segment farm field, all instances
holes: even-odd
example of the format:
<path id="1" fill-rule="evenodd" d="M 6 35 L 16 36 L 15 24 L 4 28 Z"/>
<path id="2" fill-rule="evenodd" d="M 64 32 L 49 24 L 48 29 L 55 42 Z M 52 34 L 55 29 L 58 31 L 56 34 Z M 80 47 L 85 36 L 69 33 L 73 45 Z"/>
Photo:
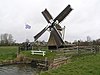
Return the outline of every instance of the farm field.
<path id="1" fill-rule="evenodd" d="M 76 56 L 72 58 L 70 63 L 63 65 L 60 67 L 56 69 L 53 69 L 43 72 L 42 71 L 40 75 L 100 75 L 100 53 L 99 53 L 95 55 L 86 55 Z"/>
<path id="2" fill-rule="evenodd" d="M 15 46 L 1 46 L 0 49 L 0 61 L 7 60 L 11 60 L 15 58 L 16 57 L 17 49 L 19 47 Z"/>

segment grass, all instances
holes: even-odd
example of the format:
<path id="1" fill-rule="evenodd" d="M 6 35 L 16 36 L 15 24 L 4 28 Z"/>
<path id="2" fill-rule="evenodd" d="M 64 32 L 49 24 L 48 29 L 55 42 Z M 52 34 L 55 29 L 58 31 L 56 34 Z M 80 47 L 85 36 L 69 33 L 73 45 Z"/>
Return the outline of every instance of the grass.
<path id="1" fill-rule="evenodd" d="M 16 57 L 17 47 L 15 46 L 1 46 L 0 49 L 0 61 L 7 60 L 11 60 L 15 58 Z"/>
<path id="2" fill-rule="evenodd" d="M 52 52 L 48 50 L 44 50 L 46 51 L 46 55 L 45 56 L 39 55 L 32 55 L 30 50 L 28 51 L 22 51 L 21 54 L 27 57 L 33 58 L 36 59 L 43 59 L 44 60 L 46 56 L 47 58 L 47 59 L 51 60 L 55 58 L 56 58 L 58 53 L 56 52 Z M 61 53 L 60 52 L 60 54 L 61 54 Z"/>
<path id="3" fill-rule="evenodd" d="M 84 55 L 80 56 L 77 56 L 72 58 L 72 62 L 67 64 L 63 65 L 60 67 L 56 69 L 52 69 L 48 71 L 43 72 L 42 71 L 40 75 L 100 75 L 100 52 L 99 54 L 93 55 L 86 55 L 82 56 Z"/>
<path id="4" fill-rule="evenodd" d="M 18 47 L 14 46 L 1 46 L 0 49 L 0 61 L 7 60 L 12 60 L 12 59 L 16 58 L 17 51 Z M 60 53 L 56 52 L 50 52 L 47 48 L 44 48 L 40 50 L 45 50 L 46 51 L 46 55 L 45 56 L 39 55 L 33 55 L 31 54 L 31 50 L 25 51 L 21 51 L 21 54 L 28 57 L 36 59 L 43 59 L 44 60 L 46 56 L 47 58 L 47 59 L 51 60 L 55 58 L 56 57 L 58 57 L 57 53 L 58 54 L 62 55 L 61 54 L 63 53 L 59 52 Z"/>

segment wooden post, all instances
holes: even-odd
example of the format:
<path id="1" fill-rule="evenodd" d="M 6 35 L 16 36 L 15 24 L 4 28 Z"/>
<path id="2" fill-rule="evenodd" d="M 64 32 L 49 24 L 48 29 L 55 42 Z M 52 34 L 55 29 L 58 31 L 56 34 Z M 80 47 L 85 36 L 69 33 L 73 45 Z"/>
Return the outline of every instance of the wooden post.
<path id="1" fill-rule="evenodd" d="M 77 43 L 77 47 L 78 55 L 80 54 L 79 49 L 79 40 Z"/>
<path id="2" fill-rule="evenodd" d="M 18 46 L 17 53 L 17 57 L 20 53 L 21 48 L 19 47 Z"/>

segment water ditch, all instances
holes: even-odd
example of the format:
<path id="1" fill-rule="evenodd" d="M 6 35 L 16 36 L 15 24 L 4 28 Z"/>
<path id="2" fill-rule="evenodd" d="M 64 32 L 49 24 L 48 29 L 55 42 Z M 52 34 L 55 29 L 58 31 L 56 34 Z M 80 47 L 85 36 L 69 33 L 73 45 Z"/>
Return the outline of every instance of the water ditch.
<path id="1" fill-rule="evenodd" d="M 37 75 L 40 71 L 37 69 L 31 66 L 31 64 L 14 64 L 16 65 L 12 65 L 0 66 L 0 75 Z"/>

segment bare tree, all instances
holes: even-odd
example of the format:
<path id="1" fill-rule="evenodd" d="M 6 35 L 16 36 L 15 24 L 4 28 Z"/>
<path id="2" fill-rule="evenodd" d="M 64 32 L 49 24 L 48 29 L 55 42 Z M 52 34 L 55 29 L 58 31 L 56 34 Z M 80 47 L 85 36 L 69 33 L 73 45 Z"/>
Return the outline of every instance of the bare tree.
<path id="1" fill-rule="evenodd" d="M 87 36 L 87 42 L 90 42 L 91 41 L 91 37 L 89 36 Z"/>
<path id="2" fill-rule="evenodd" d="M 0 39 L 0 43 L 3 44 L 4 44 L 3 34 L 1 34 Z"/>
<path id="3" fill-rule="evenodd" d="M 13 39 L 13 38 L 12 34 L 4 33 L 6 34 L 1 34 L 0 39 L 1 46 L 2 45 L 10 45 L 15 42 Z"/>
<path id="4" fill-rule="evenodd" d="M 29 43 L 29 39 L 26 39 L 26 42 Z"/>
<path id="5" fill-rule="evenodd" d="M 12 34 L 9 34 L 8 37 L 8 43 L 11 44 L 14 42 Z"/>
<path id="6" fill-rule="evenodd" d="M 4 43 L 7 44 L 8 44 L 8 34 L 6 33 L 4 34 L 3 35 Z"/>

